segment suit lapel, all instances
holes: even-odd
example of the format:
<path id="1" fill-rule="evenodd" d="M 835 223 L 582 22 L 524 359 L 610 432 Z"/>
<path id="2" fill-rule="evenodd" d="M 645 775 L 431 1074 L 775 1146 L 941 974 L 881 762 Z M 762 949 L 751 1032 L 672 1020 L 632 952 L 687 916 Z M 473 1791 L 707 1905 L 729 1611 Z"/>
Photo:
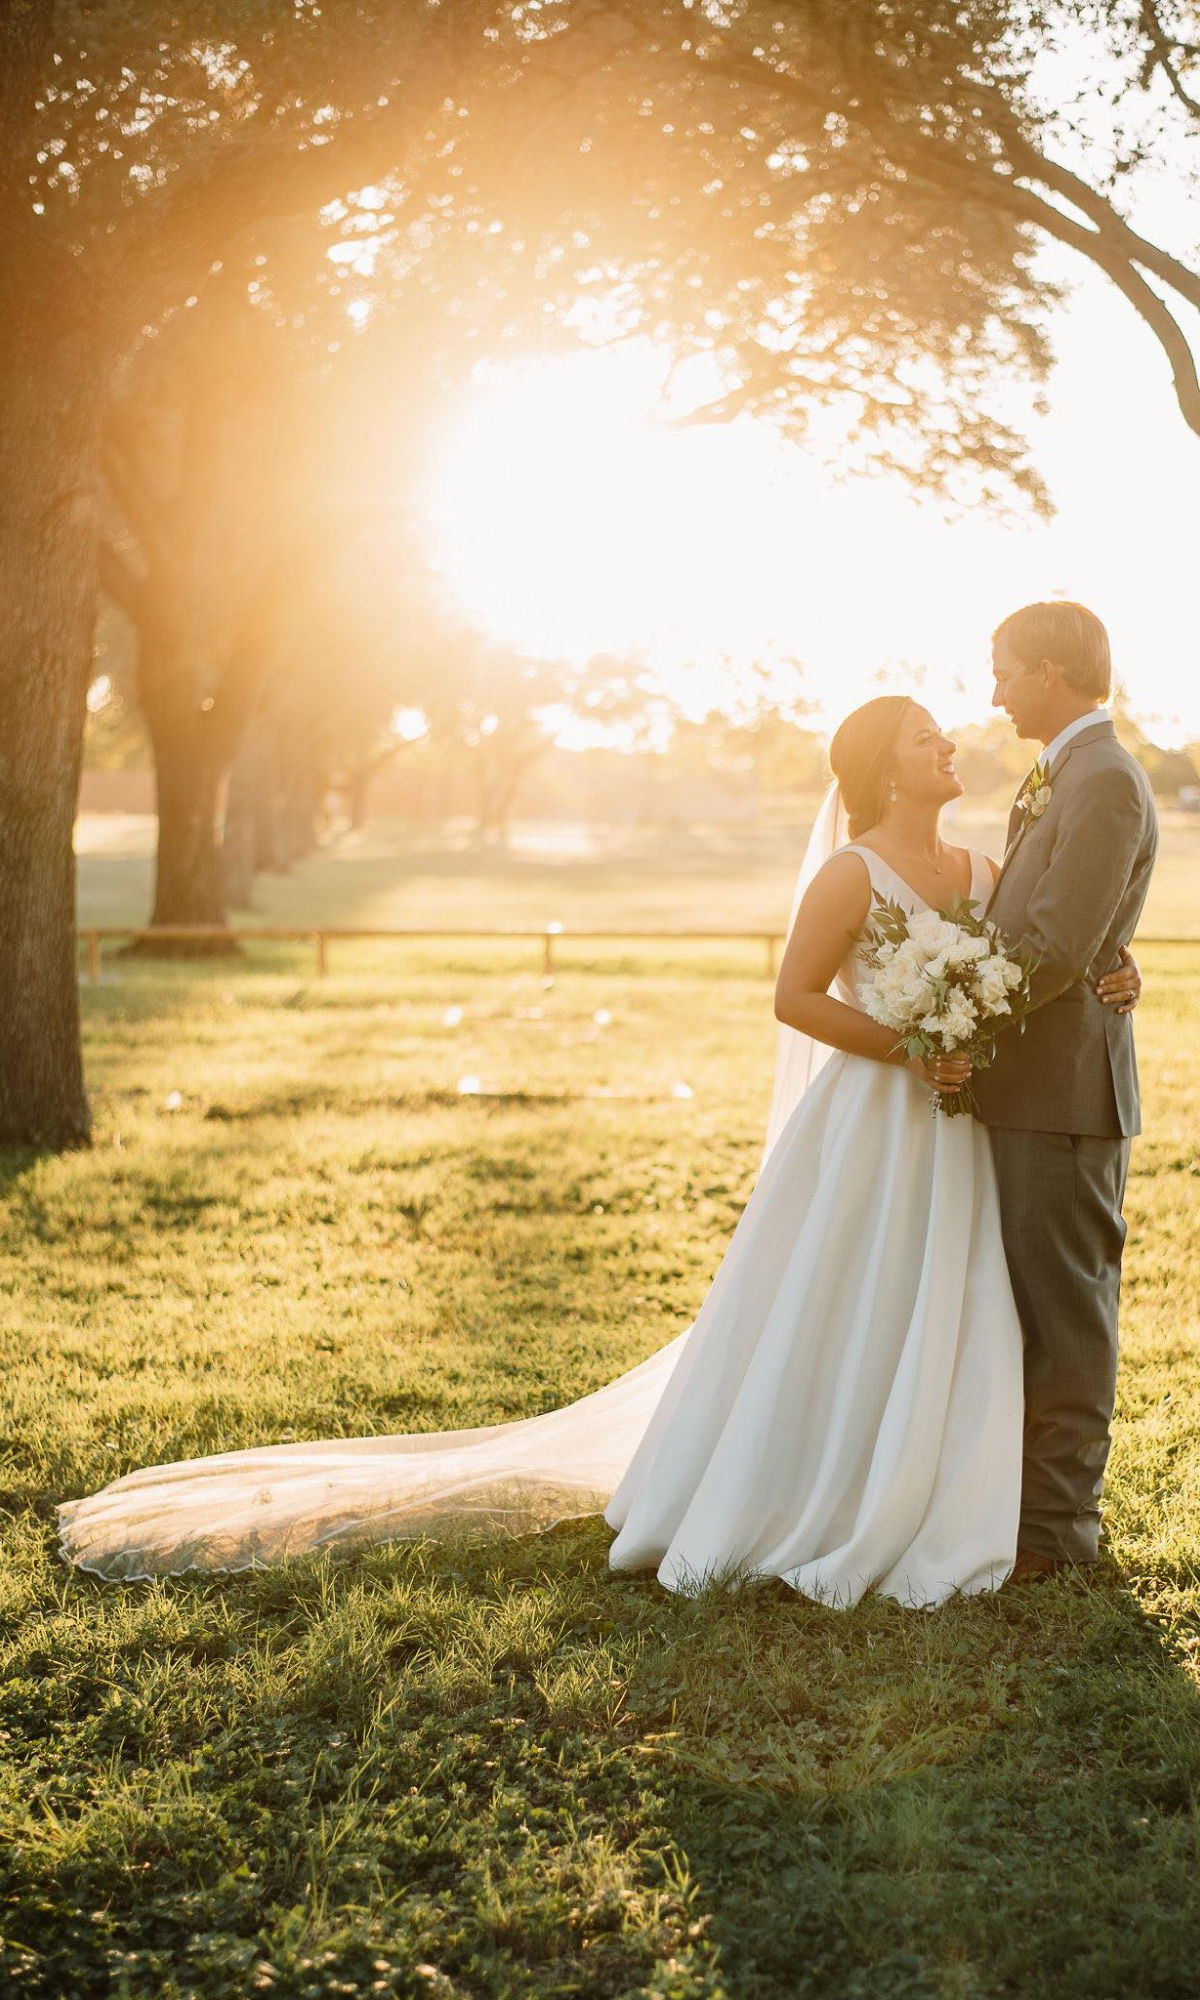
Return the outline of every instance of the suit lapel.
<path id="1" fill-rule="evenodd" d="M 988 910 L 998 891 L 1005 872 L 1018 846 L 1029 823 L 1029 813 L 1018 813 L 1015 805 L 1009 821 L 1010 835 L 1008 844 L 1000 865 L 1000 869 L 988 905 Z M 1018 816 L 1019 822 L 1013 831 L 1013 818 Z"/>
<path id="2" fill-rule="evenodd" d="M 1104 735 L 1113 736 L 1115 731 L 1111 718 L 1105 718 L 1071 738 L 1055 758 L 1049 774 L 1051 789 L 1057 783 L 1075 749 Z M 1008 821 L 1008 843 L 987 908 L 990 909 L 1008 867 L 1030 822 L 1029 812 L 1020 813 L 1018 805 L 1015 801 Z M 1018 794 L 1018 801 L 1025 788 L 1026 780 Z"/>
<path id="3" fill-rule="evenodd" d="M 1021 811 L 1019 803 L 1029 781 L 1028 777 L 1023 783 L 1010 812 L 1007 831 L 1007 845 L 993 894 L 999 886 L 999 882 L 1029 823 L 1029 813 Z"/>

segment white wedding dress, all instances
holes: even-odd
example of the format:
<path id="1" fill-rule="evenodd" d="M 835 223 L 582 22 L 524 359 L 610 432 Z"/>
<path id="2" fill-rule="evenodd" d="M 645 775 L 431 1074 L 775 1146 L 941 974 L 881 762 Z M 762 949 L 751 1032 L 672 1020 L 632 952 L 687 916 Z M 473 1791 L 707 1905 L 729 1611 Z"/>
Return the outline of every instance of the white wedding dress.
<path id="1" fill-rule="evenodd" d="M 970 1116 L 934 1116 L 928 1091 L 909 1070 L 809 1045 L 785 1029 L 775 1124 L 762 1172 L 694 1325 L 637 1368 L 577 1403 L 527 1420 L 462 1432 L 276 1445 L 144 1469 L 58 1509 L 62 1555 L 108 1580 L 255 1567 L 335 1542 L 348 1546 L 421 1533 L 527 1532 L 599 1510 L 616 1533 L 609 1560 L 617 1570 L 653 1569 L 666 1588 L 691 1594 L 709 1582 L 774 1577 L 829 1605 L 850 1606 L 870 1587 L 913 1607 L 998 1587 L 1013 1563 L 1021 1482 L 1022 1344 L 1002 1244 L 988 1135 Z M 877 886 L 910 909 L 925 905 L 877 856 L 858 848 Z M 833 990 L 848 1005 L 860 1008 L 858 952 L 850 952 Z M 973 855 L 973 895 L 986 902 L 992 883 L 985 856 Z"/>

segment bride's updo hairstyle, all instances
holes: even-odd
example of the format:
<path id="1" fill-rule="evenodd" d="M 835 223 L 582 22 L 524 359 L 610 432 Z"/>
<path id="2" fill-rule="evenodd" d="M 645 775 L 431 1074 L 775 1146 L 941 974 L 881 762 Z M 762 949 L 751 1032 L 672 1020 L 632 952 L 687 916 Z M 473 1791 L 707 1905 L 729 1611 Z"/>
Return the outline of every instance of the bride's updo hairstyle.
<path id="1" fill-rule="evenodd" d="M 896 741 L 905 712 L 912 704 L 908 695 L 886 695 L 872 699 L 846 717 L 833 736 L 829 752 L 830 769 L 838 783 L 848 818 L 848 831 L 853 841 L 883 818 Z"/>

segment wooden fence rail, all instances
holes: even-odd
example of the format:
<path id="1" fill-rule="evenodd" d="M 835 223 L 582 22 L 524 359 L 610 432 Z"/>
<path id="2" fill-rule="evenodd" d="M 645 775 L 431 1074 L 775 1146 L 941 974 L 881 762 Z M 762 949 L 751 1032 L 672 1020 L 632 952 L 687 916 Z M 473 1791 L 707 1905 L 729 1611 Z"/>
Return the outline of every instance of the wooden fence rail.
<path id="1" fill-rule="evenodd" d="M 100 979 L 104 942 L 112 940 L 134 942 L 146 939 L 184 943 L 265 941 L 310 943 L 315 947 L 317 975 L 324 976 L 328 972 L 330 943 L 348 941 L 431 940 L 532 941 L 540 944 L 542 975 L 550 975 L 554 968 L 554 947 L 559 942 L 583 940 L 662 942 L 703 942 L 750 941 L 762 944 L 767 975 L 775 976 L 777 948 L 786 934 L 756 930 L 634 930 L 606 927 L 568 928 L 560 923 L 534 927 L 485 927 L 433 926 L 377 928 L 338 927 L 104 926 L 80 926 L 77 935 L 86 948 L 88 979 Z"/>
<path id="2" fill-rule="evenodd" d="M 758 942 L 763 947 L 765 974 L 775 978 L 778 950 L 786 935 L 783 931 L 622 929 L 602 926 L 571 928 L 556 923 L 537 927 L 417 927 L 361 928 L 346 927 L 98 926 L 79 927 L 78 938 L 86 946 L 87 978 L 93 982 L 101 978 L 104 942 L 111 940 L 239 943 L 244 941 L 305 942 L 315 946 L 317 976 L 327 975 L 330 942 L 445 939 L 496 942 L 529 940 L 540 943 L 542 976 L 549 976 L 554 970 L 554 949 L 557 943 L 594 940 L 617 942 Z M 1200 940 L 1177 937 L 1138 937 L 1138 946 L 1200 944 Z"/>

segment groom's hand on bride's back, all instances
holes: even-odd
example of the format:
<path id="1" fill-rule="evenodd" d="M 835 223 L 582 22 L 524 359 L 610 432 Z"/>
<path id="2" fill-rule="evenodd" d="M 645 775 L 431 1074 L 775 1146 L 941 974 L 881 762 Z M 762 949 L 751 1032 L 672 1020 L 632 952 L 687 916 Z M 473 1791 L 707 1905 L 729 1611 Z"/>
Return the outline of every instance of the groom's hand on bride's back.
<path id="1" fill-rule="evenodd" d="M 1123 946 L 1117 966 L 1097 980 L 1094 990 L 1103 1004 L 1114 1008 L 1121 1014 L 1132 1012 L 1140 1001 L 1142 986 L 1140 970 L 1128 947 Z"/>

